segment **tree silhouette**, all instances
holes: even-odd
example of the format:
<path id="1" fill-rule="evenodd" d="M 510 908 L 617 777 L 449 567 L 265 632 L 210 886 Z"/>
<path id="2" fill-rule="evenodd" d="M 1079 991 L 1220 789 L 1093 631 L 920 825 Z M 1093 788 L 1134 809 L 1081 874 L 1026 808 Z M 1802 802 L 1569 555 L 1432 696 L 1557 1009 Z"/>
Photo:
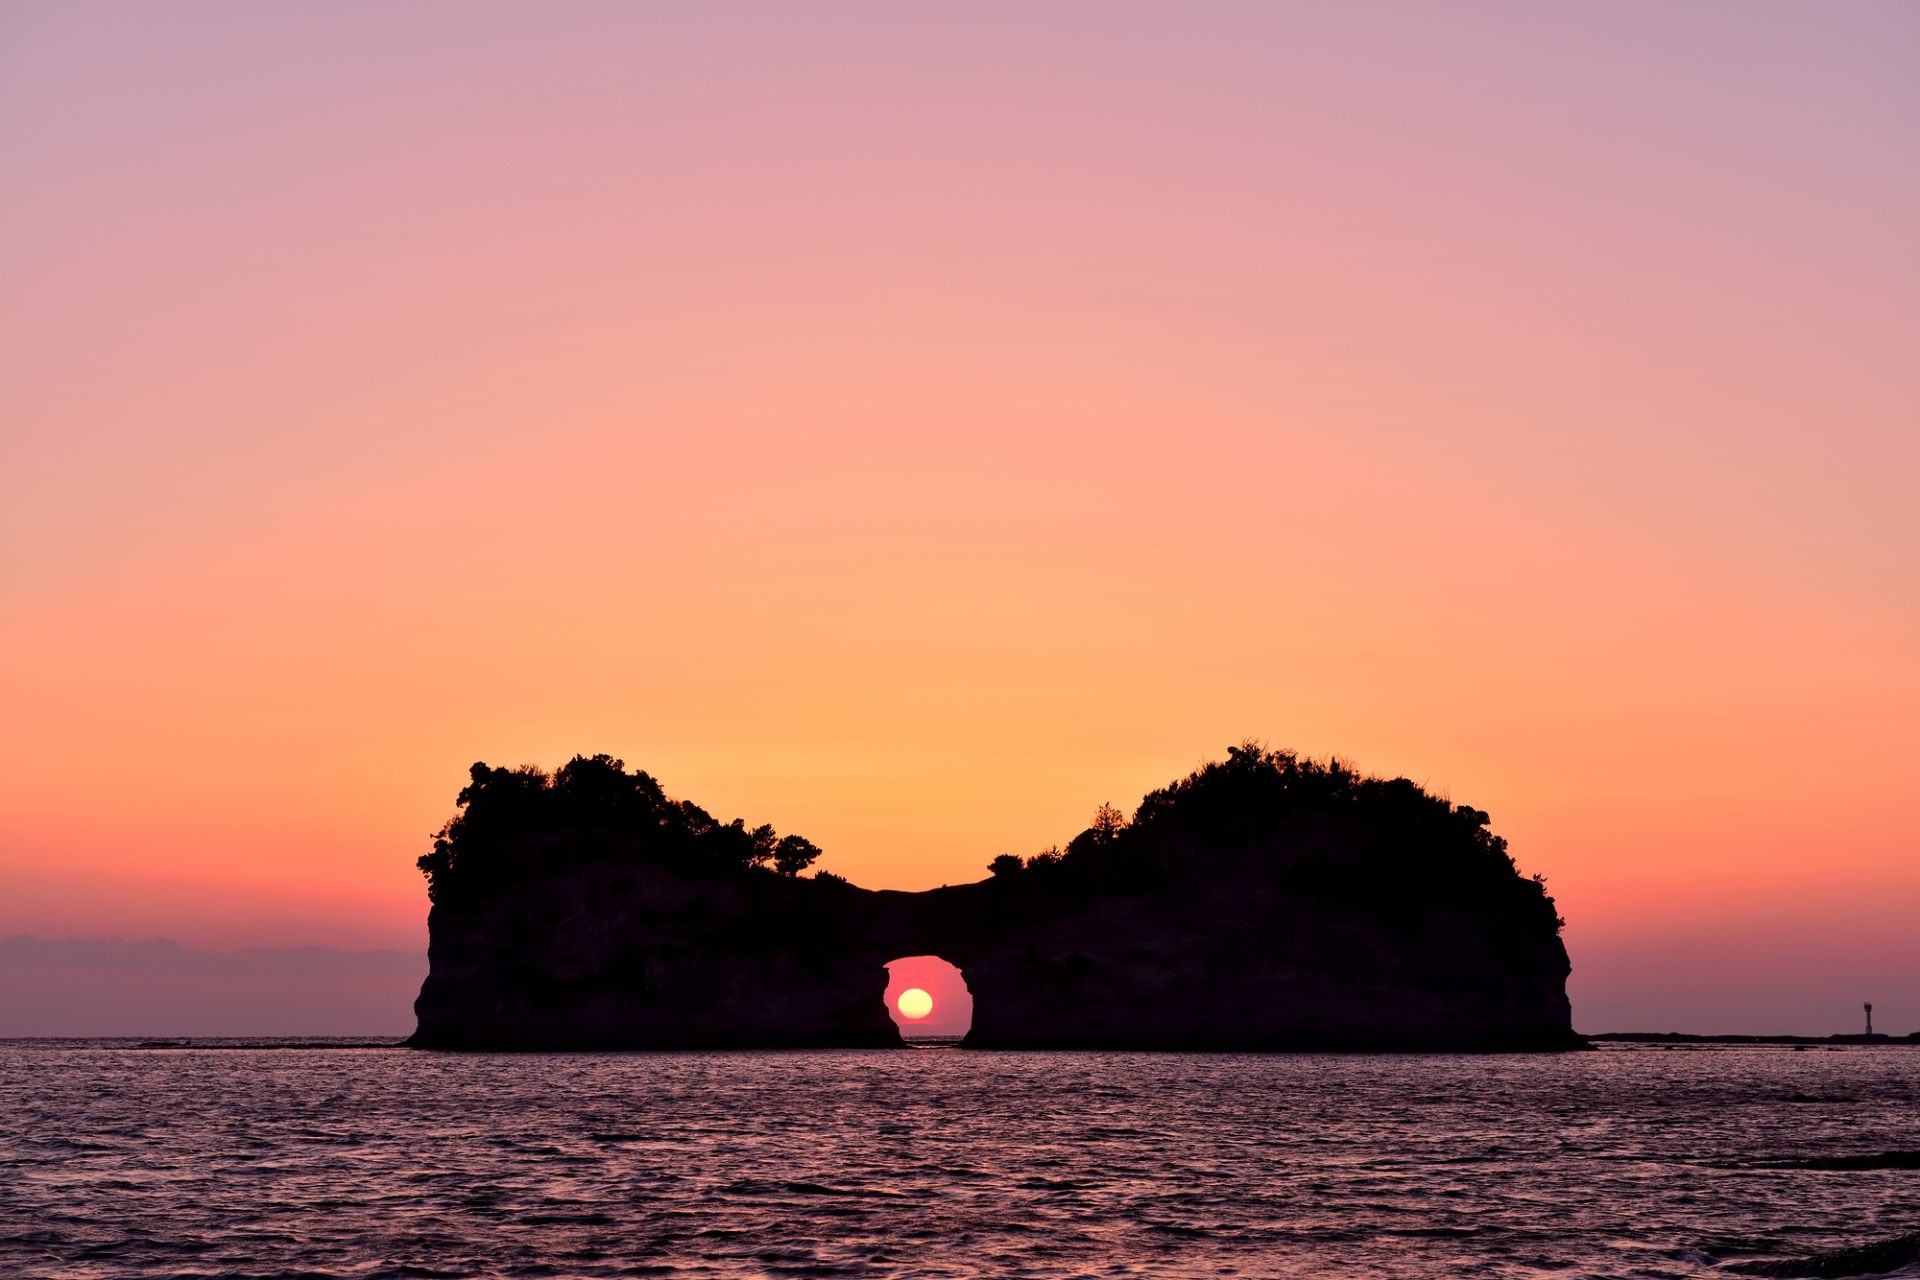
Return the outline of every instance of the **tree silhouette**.
<path id="1" fill-rule="evenodd" d="M 457 798 L 457 811 L 435 835 L 433 850 L 418 860 L 435 903 L 470 901 L 498 894 L 517 881 L 539 875 L 561 864 L 596 859 L 646 861 L 692 875 L 729 876 L 768 874 L 796 877 L 820 856 L 821 850 L 799 835 L 778 836 L 769 824 L 750 828 L 739 818 L 722 824 L 694 803 L 669 799 L 655 779 L 641 771 L 628 772 L 623 761 L 605 754 L 574 757 L 550 775 L 537 767 L 496 768 L 476 762 Z"/>
<path id="2" fill-rule="evenodd" d="M 1045 870 L 1061 865 L 1064 859 L 1064 854 L 1057 846 L 1053 846 L 1029 857 L 1024 865 L 1029 869 Z"/>
<path id="3" fill-rule="evenodd" d="M 781 875 L 793 877 L 809 866 L 821 855 L 821 851 L 809 841 L 798 835 L 790 834 L 781 838 L 775 848 L 773 860 L 775 870 Z"/>

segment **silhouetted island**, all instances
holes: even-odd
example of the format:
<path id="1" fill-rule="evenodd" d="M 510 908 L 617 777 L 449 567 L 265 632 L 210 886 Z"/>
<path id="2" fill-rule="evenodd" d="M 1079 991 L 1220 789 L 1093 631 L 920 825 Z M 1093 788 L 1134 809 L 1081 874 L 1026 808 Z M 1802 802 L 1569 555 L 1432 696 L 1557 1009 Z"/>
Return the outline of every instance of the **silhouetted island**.
<path id="1" fill-rule="evenodd" d="M 829 873 L 801 876 L 820 852 L 803 838 L 718 820 L 609 756 L 577 757 L 554 772 L 476 766 L 432 852 L 419 860 L 430 887 L 430 971 L 416 1004 L 415 1046 L 442 1048 L 737 1048 L 898 1046 L 902 1041 L 882 1002 L 888 960 L 934 953 L 961 967 L 975 1003 L 968 1047 L 1254 1050 L 1550 1050 L 1577 1047 L 1564 985 L 1570 968 L 1553 902 L 1538 877 L 1522 876 L 1483 812 L 1429 795 L 1410 780 L 1367 778 L 1337 760 L 1318 762 L 1248 743 L 1143 800 L 1131 821 L 1108 806 L 1061 850 L 995 858 L 984 881 L 915 893 L 865 890 Z"/>

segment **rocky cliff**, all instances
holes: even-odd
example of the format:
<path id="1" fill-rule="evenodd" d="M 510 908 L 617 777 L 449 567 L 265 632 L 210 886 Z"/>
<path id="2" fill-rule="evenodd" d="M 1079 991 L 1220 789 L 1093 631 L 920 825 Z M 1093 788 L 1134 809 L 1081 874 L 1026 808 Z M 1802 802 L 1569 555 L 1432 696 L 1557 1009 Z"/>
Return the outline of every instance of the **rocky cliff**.
<path id="1" fill-rule="evenodd" d="M 1386 780 L 1249 746 L 1146 798 L 1130 822 L 1110 809 L 1061 851 L 997 862 L 986 881 L 917 893 L 863 890 L 832 876 L 801 877 L 817 849 L 666 799 L 653 780 L 604 757 L 576 760 L 554 774 L 476 768 L 458 813 L 422 864 L 432 887 L 430 970 L 416 1005 L 418 1046 L 473 1048 L 628 1048 L 890 1046 L 901 1042 L 882 1002 L 887 960 L 936 953 L 962 968 L 975 1002 L 969 1046 L 1022 1048 L 1519 1050 L 1576 1047 L 1564 985 L 1569 967 L 1553 905 L 1538 880 L 1521 877 L 1482 812 L 1429 797 L 1405 779 Z"/>

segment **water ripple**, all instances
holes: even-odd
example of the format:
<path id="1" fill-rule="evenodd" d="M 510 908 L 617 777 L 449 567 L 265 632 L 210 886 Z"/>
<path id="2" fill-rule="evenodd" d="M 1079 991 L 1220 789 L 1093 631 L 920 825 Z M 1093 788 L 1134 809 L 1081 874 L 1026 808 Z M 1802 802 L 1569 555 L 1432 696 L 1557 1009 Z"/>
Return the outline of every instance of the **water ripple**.
<path id="1" fill-rule="evenodd" d="M 1536 1058 L 939 1053 L 440 1055 L 381 1048 L 262 1051 L 0 1042 L 0 1273 L 35 1280 L 104 1277 L 802 1276 L 1521 1276 L 1664 1277 L 1811 1273 L 1864 1260 L 1916 1271 L 1907 1240 L 1920 1225 L 1920 1050 L 1865 1048 L 1802 1054 L 1748 1047 L 1680 1054 L 1636 1047 Z"/>

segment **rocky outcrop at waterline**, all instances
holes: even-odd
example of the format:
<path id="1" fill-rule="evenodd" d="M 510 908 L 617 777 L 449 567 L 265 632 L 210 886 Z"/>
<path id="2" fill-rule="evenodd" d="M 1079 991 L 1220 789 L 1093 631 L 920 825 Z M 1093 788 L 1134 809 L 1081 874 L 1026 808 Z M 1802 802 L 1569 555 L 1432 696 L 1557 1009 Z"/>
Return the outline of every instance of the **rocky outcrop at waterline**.
<path id="1" fill-rule="evenodd" d="M 1385 780 L 1250 745 L 1145 798 L 1130 822 L 1110 808 L 1064 848 L 1025 859 L 998 857 L 985 881 L 915 893 L 864 890 L 830 874 L 802 875 L 819 851 L 806 841 L 715 819 L 608 757 L 577 758 L 552 774 L 475 766 L 456 813 L 421 864 L 430 884 L 430 971 L 417 1002 L 416 1046 L 449 1048 L 584 1049 L 859 1047 L 902 1043 L 882 1001 L 889 959 L 934 953 L 963 968 L 975 1005 L 968 1047 L 1242 1050 L 1528 1050 L 1576 1047 L 1564 985 L 1569 968 L 1553 903 L 1538 879 L 1521 876 L 1482 812 L 1432 797 L 1405 779 Z"/>

